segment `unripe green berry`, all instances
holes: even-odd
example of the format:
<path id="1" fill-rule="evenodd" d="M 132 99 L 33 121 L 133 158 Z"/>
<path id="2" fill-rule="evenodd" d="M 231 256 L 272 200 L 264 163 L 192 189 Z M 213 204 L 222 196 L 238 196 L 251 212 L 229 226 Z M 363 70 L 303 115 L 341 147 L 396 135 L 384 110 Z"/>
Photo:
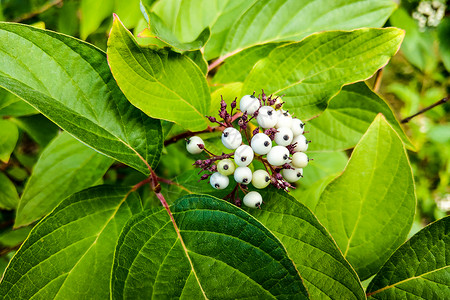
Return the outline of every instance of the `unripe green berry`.
<path id="1" fill-rule="evenodd" d="M 234 162 L 230 159 L 224 159 L 220 161 L 219 160 L 217 167 L 218 172 L 222 174 L 223 175 L 228 176 L 233 174 L 235 170 L 235 166 Z"/>
<path id="2" fill-rule="evenodd" d="M 255 188 L 262 189 L 266 187 L 270 184 L 270 176 L 268 172 L 264 170 L 258 170 L 254 172 L 252 176 L 252 184 Z"/>

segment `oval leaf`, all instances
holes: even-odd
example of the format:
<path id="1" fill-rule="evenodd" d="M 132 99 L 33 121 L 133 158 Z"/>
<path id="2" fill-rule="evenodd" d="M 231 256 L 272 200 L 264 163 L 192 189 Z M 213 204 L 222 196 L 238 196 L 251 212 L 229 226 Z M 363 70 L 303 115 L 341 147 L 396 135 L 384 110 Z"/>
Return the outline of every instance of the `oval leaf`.
<path id="1" fill-rule="evenodd" d="M 225 297 L 229 298 L 288 299 L 307 299 L 306 291 L 292 261 L 288 257 L 282 244 L 261 224 L 242 210 L 224 201 L 209 196 L 191 195 L 182 198 L 171 207 L 182 241 L 178 237 L 170 218 L 164 208 L 146 211 L 130 220 L 122 232 L 115 254 L 115 259 L 112 276 L 112 291 L 114 299 L 133 298 L 152 298 L 167 297 L 193 299 L 207 298 L 212 299 Z"/>
<path id="2" fill-rule="evenodd" d="M 270 230 L 281 242 L 294 262 L 312 299 L 365 299 L 364 291 L 354 270 L 345 259 L 334 241 L 326 230 L 308 208 L 283 191 L 279 191 L 275 189 L 271 189 L 263 194 L 264 204 L 261 210 L 252 209 L 251 214 Z"/>
<path id="3" fill-rule="evenodd" d="M 50 212 L 65 198 L 94 184 L 103 176 L 113 161 L 109 158 L 97 152 L 83 144 L 65 132 L 58 136 L 45 148 L 34 167 L 31 175 L 28 180 L 20 200 L 16 215 L 15 223 L 15 227 L 17 227 L 29 224 Z"/>
<path id="4" fill-rule="evenodd" d="M 405 299 L 409 298 L 428 299 L 450 299 L 450 262 L 448 258 L 448 254 L 450 250 L 450 215 L 431 224 L 424 228 L 416 234 L 408 241 L 396 250 L 371 282 L 367 290 L 368 299 Z"/>
<path id="5" fill-rule="evenodd" d="M 332 235 L 346 258 L 353 266 L 362 280 L 366 279 L 378 271 L 381 266 L 392 253 L 405 239 L 411 227 L 415 210 L 415 193 L 412 172 L 403 143 L 395 132 L 382 115 L 378 115 L 353 151 L 352 156 L 342 175 L 338 177 L 327 186 L 323 192 L 315 211 L 317 217 Z"/>
<path id="6" fill-rule="evenodd" d="M 307 123 L 309 133 L 307 138 L 313 141 L 307 150 L 311 152 L 318 151 L 331 151 L 342 150 L 352 148 L 356 145 L 368 128 L 378 113 L 382 113 L 401 138 L 404 143 L 410 148 L 414 149 L 414 147 L 406 135 L 388 104 L 368 87 L 364 82 L 360 82 L 344 87 L 338 95 L 331 99 L 327 108 L 319 117 L 314 119 Z"/>
<path id="7" fill-rule="evenodd" d="M 348 32 L 341 31 L 325 32 L 312 35 L 302 41 L 277 47 L 270 52 L 269 56 L 259 61 L 253 68 L 244 83 L 243 94 L 259 92 L 263 89 L 268 94 L 284 95 L 283 100 L 287 103 L 282 107 L 302 118 L 309 118 L 323 111 L 327 106 L 328 100 L 338 93 L 343 85 L 367 79 L 376 71 L 387 63 L 390 58 L 397 52 L 404 34 L 401 30 L 394 28 L 384 29 L 361 29 Z"/>
<path id="8" fill-rule="evenodd" d="M 133 36 L 122 24 L 116 15 L 108 42 L 108 60 L 115 79 L 130 102 L 150 116 L 174 122 L 190 130 L 201 130 L 207 127 L 207 122 L 205 115 L 209 112 L 210 96 L 205 76 L 196 64 L 186 56 L 166 49 L 154 50 L 148 47 L 139 46 Z"/>
<path id="9" fill-rule="evenodd" d="M 19 132 L 17 126 L 13 123 L 7 120 L 0 119 L 0 160 L 7 164 L 13 151 L 15 147 L 19 137 Z"/>
<path id="10" fill-rule="evenodd" d="M 115 246 L 122 228 L 129 218 L 142 210 L 140 200 L 135 193 L 130 193 L 130 188 L 107 186 L 100 186 L 85 190 L 66 199 L 49 215 L 33 228 L 29 236 L 11 261 L 0 284 L 0 298 L 5 299 L 26 299 L 35 298 L 52 299 L 56 298 L 67 299 L 110 299 L 109 283 Z"/>
<path id="11" fill-rule="evenodd" d="M 29 103 L 62 128 L 91 147 L 136 169 L 145 174 L 149 175 L 148 164 L 154 168 L 158 163 L 162 147 L 162 133 L 160 121 L 149 118 L 129 103 L 116 84 L 110 72 L 104 52 L 93 46 L 68 36 L 23 25 L 8 23 L 0 23 L 0 39 L 5 42 L 0 44 L 0 60 L 2 67 L 0 71 L 0 85 L 14 93 Z"/>
<path id="12" fill-rule="evenodd" d="M 19 197 L 15 186 L 7 176 L 2 172 L 0 172 L 0 208 L 2 209 L 11 210 L 16 208 L 19 201 Z"/>
<path id="13" fill-rule="evenodd" d="M 321 0 L 308 0 L 304 1 L 292 0 L 259 0 L 235 22 L 228 35 L 223 49 L 222 55 L 254 45 L 277 41 L 298 40 L 314 32 L 329 30 L 349 30 L 364 27 L 379 27 L 383 25 L 396 6 L 391 0 L 337 0 L 333 1 Z"/>

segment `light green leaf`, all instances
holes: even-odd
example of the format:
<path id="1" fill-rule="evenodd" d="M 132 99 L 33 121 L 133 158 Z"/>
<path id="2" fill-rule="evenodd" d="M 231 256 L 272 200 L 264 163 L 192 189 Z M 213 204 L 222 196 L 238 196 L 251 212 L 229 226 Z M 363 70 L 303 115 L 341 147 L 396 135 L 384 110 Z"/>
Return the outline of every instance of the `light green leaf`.
<path id="1" fill-rule="evenodd" d="M 211 103 L 210 110 L 208 115 L 212 116 L 217 115 L 218 110 L 220 109 L 220 105 L 222 97 L 228 106 L 232 102 L 240 95 L 243 84 L 240 82 L 233 82 L 235 83 L 230 83 L 223 86 L 217 89 L 211 93 Z M 239 98 L 238 101 L 239 104 Z"/>
<path id="2" fill-rule="evenodd" d="M 130 193 L 129 188 L 108 186 L 100 186 L 85 190 L 66 199 L 49 215 L 33 228 L 29 236 L 11 261 L 0 284 L 0 298 L 5 299 L 28 299 L 32 298 L 53 299 L 110 299 L 109 283 L 115 246 L 123 226 L 132 215 L 139 213 L 142 209 L 140 200 L 135 193 Z"/>
<path id="3" fill-rule="evenodd" d="M 283 108 L 304 119 L 312 117 L 323 111 L 327 106 L 328 100 L 338 93 L 343 85 L 367 79 L 388 62 L 389 58 L 395 54 L 399 47 L 403 36 L 403 31 L 395 28 L 387 28 L 385 29 L 361 29 L 348 32 L 342 31 L 325 32 L 312 35 L 302 41 L 280 46 L 271 51 L 269 56 L 259 61 L 253 68 L 244 83 L 243 94 L 264 90 L 267 94 L 286 95 L 282 98 L 286 103 Z"/>
<path id="4" fill-rule="evenodd" d="M 188 51 L 184 53 L 184 54 L 192 60 L 200 69 L 205 76 L 208 71 L 208 63 L 205 59 L 201 51 L 200 50 L 197 50 L 193 51 Z"/>
<path id="5" fill-rule="evenodd" d="M 344 258 L 338 247 L 324 227 L 318 221 L 311 211 L 285 192 L 274 189 L 270 189 L 263 193 L 264 204 L 261 210 L 252 209 L 248 211 L 272 232 L 281 242 L 294 262 L 312 299 L 366 299 L 357 275 L 350 265 Z"/>
<path id="6" fill-rule="evenodd" d="M 98 29 L 103 20 L 110 16 L 113 12 L 114 0 L 81 0 L 80 9 L 81 18 L 80 27 L 80 33 L 81 39 L 85 40 L 89 35 Z"/>
<path id="7" fill-rule="evenodd" d="M 307 299 L 307 294 L 300 277 L 282 244 L 261 224 L 245 212 L 233 205 L 210 196 L 190 195 L 182 198 L 170 208 L 179 231 L 176 231 L 167 213 L 163 208 L 145 211 L 129 221 L 123 230 L 116 249 L 111 286 L 113 299 L 134 298 L 143 298 L 147 299 L 160 297 L 194 299 L 236 298 L 281 299 Z"/>
<path id="8" fill-rule="evenodd" d="M 14 93 L 29 103 L 62 128 L 91 147 L 136 169 L 145 174 L 149 174 L 147 164 L 153 167 L 157 165 L 162 147 L 162 133 L 160 121 L 149 118 L 129 103 L 116 84 L 110 72 L 105 53 L 93 46 L 67 36 L 18 24 L 0 23 L 0 39 L 5 42 L 0 44 L 0 63 L 3 67 L 0 71 L 0 85 Z"/>
<path id="9" fill-rule="evenodd" d="M 383 25 L 396 6 L 393 1 L 387 0 L 338 0 L 334 1 L 318 0 L 299 1 L 295 0 L 259 0 L 238 19 L 229 32 L 221 56 L 258 44 L 279 41 L 288 41 L 299 40 L 314 32 L 332 30 L 349 30 L 362 27 L 379 27 Z"/>
<path id="10" fill-rule="evenodd" d="M 209 112 L 210 96 L 205 76 L 194 62 L 186 56 L 165 49 L 157 50 L 139 46 L 129 31 L 124 28 L 119 19 L 115 17 L 112 30 L 108 42 L 108 60 L 114 76 L 120 87 L 131 103 L 152 117 L 171 121 L 179 124 L 187 129 L 194 131 L 201 130 L 207 127 L 205 115 Z"/>
<path id="11" fill-rule="evenodd" d="M 327 186 L 323 192 L 315 211 L 317 217 L 333 236 L 345 257 L 355 269 L 362 281 L 375 274 L 386 260 L 406 238 L 412 224 L 415 210 L 415 194 L 412 173 L 404 145 L 399 137 L 382 115 L 378 115 L 353 151 L 352 156 L 344 172 Z"/>
<path id="12" fill-rule="evenodd" d="M 114 0 L 114 13 L 121 16 L 123 22 L 127 28 L 134 28 L 138 23 L 141 17 L 140 2 L 139 0 L 128 1 L 118 0 Z"/>
<path id="13" fill-rule="evenodd" d="M 378 113 L 382 113 L 404 142 L 409 148 L 414 149 L 414 147 L 404 132 L 388 104 L 374 92 L 363 82 L 344 87 L 338 95 L 331 99 L 327 108 L 319 117 L 307 122 L 308 137 L 312 142 L 307 151 L 331 151 L 342 150 L 354 147 L 363 135 Z"/>
<path id="14" fill-rule="evenodd" d="M 51 211 L 63 200 L 67 197 L 92 185 L 102 177 L 113 162 L 110 158 L 103 155 L 86 146 L 65 132 L 55 138 L 44 150 L 35 166 L 31 175 L 28 180 L 20 200 L 16 215 L 15 224 L 15 228 L 29 224 L 45 215 Z"/>
<path id="15" fill-rule="evenodd" d="M 16 208 L 18 204 L 19 200 L 19 197 L 15 186 L 14 185 L 6 175 L 2 172 L 0 172 L 0 208 L 2 209 L 11 210 Z"/>
<path id="16" fill-rule="evenodd" d="M 300 202 L 309 208 L 311 211 L 315 211 L 318 202 L 322 193 L 328 184 L 339 175 L 339 173 L 335 173 L 322 178 L 312 184 L 312 185 L 305 188 L 301 187 L 300 188 L 290 192 L 292 196 L 293 196 Z"/>
<path id="17" fill-rule="evenodd" d="M 19 132 L 17 126 L 13 123 L 8 120 L 0 119 L 0 161 L 7 163 L 9 160 L 10 156 L 14 149 L 19 137 Z"/>
<path id="18" fill-rule="evenodd" d="M 371 282 L 367 290 L 367 294 L 370 299 L 450 299 L 450 263 L 448 257 L 450 242 L 450 215 L 431 224 L 424 228 L 416 234 L 408 241 L 396 250 Z"/>
<path id="19" fill-rule="evenodd" d="M 326 176 L 340 172 L 344 169 L 348 161 L 348 156 L 343 152 L 335 151 L 337 152 L 317 153 L 311 153 L 307 152 L 308 158 L 312 159 L 308 164 L 303 170 L 304 177 L 296 184 L 302 187 L 306 187 L 310 186 L 319 180 Z M 310 138 L 308 135 L 308 139 Z"/>
<path id="20" fill-rule="evenodd" d="M 4 89 L 0 88 L 0 116 L 8 116 L 15 117 L 35 114 L 38 113 L 34 108 L 13 94 L 9 92 Z"/>

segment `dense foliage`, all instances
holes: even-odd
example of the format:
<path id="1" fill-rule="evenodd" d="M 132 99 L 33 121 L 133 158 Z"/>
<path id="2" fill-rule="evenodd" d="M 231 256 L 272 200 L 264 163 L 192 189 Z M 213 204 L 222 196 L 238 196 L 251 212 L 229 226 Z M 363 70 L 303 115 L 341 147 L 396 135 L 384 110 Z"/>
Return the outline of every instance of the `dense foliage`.
<path id="1" fill-rule="evenodd" d="M 444 1 L 404 1 L 400 6 L 390 0 L 131 0 L 60 0 L 6 1 L 0 4 L 0 66 L 0 264 L 3 274 L 0 289 L 1 299 L 57 298 L 70 299 L 174 298 L 387 299 L 450 299 L 450 216 L 450 136 L 448 96 L 450 92 L 450 19 Z M 223 106 L 232 107 L 245 95 L 262 93 L 282 98 L 284 110 L 305 122 L 305 136 L 312 141 L 306 152 L 310 160 L 302 178 L 284 191 L 271 185 L 259 191 L 264 202 L 259 209 L 242 207 L 228 196 L 257 190 L 253 185 L 239 186 L 230 175 L 227 189 L 214 189 L 194 168 L 200 162 L 230 151 L 220 142 L 224 126 L 217 114 Z M 186 151 L 186 137 L 200 136 L 209 150 L 193 155 Z M 257 120 L 244 114 L 245 126 L 232 123 L 245 136 L 259 132 Z M 248 166 L 252 171 L 266 167 L 262 158 Z"/>

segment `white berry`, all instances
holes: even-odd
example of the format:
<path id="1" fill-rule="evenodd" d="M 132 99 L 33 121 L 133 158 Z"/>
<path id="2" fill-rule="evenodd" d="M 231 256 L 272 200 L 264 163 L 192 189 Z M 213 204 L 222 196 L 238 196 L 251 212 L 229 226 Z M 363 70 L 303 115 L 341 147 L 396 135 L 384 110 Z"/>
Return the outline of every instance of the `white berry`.
<path id="1" fill-rule="evenodd" d="M 290 128 L 282 127 L 281 129 L 280 127 L 275 135 L 275 139 L 274 139 L 277 144 L 281 146 L 286 146 L 290 145 L 293 139 L 293 134 L 291 129 Z"/>
<path id="2" fill-rule="evenodd" d="M 282 146 L 274 146 L 269 152 L 267 155 L 267 159 L 269 163 L 273 166 L 280 166 L 284 164 L 289 162 L 289 151 L 286 147 Z"/>
<path id="3" fill-rule="evenodd" d="M 258 124 L 263 128 L 271 128 L 275 126 L 278 120 L 278 115 L 274 109 L 275 108 L 273 108 L 269 106 L 262 106 L 259 110 L 258 114 L 257 119 Z"/>
<path id="4" fill-rule="evenodd" d="M 227 176 L 223 175 L 218 172 L 216 172 L 212 174 L 210 178 L 210 183 L 213 188 L 218 189 L 225 189 L 229 184 L 229 179 Z"/>
<path id="5" fill-rule="evenodd" d="M 305 153 L 301 152 L 297 152 L 292 155 L 292 165 L 297 168 L 303 168 L 307 166 L 309 161 L 308 157 Z"/>
<path id="6" fill-rule="evenodd" d="M 223 131 L 222 136 L 222 142 L 225 147 L 232 150 L 238 148 L 242 143 L 242 136 L 240 132 L 236 129 L 232 127 L 228 127 Z"/>
<path id="7" fill-rule="evenodd" d="M 294 135 L 295 136 L 296 136 L 300 135 L 304 133 L 304 125 L 305 125 L 301 120 L 294 118 L 292 121 L 291 126 L 290 126 L 292 131 Z"/>
<path id="8" fill-rule="evenodd" d="M 258 134 L 254 135 L 251 141 L 251 146 L 254 152 L 260 155 L 264 155 L 268 153 L 272 147 L 272 141 L 269 136 L 263 133 L 256 133 Z"/>
<path id="9" fill-rule="evenodd" d="M 295 168 L 293 169 L 283 169 L 281 173 L 284 179 L 288 182 L 292 183 L 298 181 L 302 176 L 303 178 L 303 169 L 301 168 Z"/>
<path id="10" fill-rule="evenodd" d="M 243 201 L 244 205 L 251 208 L 259 208 L 262 204 L 262 197 L 259 193 L 255 191 L 251 191 L 244 196 Z"/>
<path id="11" fill-rule="evenodd" d="M 252 115 L 259 109 L 260 105 L 260 103 L 258 99 L 253 95 L 246 95 L 242 97 L 240 101 L 240 110 L 243 112 L 247 112 L 248 115 Z"/>
<path id="12" fill-rule="evenodd" d="M 248 166 L 252 161 L 254 157 L 254 153 L 252 148 L 250 146 L 246 145 L 240 145 L 235 151 L 234 157 L 235 163 L 239 166 Z"/>
<path id="13" fill-rule="evenodd" d="M 218 172 L 226 176 L 233 174 L 235 170 L 235 166 L 234 162 L 230 159 L 224 159 L 218 162 L 217 168 Z"/>
<path id="14" fill-rule="evenodd" d="M 255 188 L 262 189 L 268 186 L 270 182 L 270 176 L 268 172 L 264 170 L 256 170 L 252 175 L 252 183 Z"/>
<path id="15" fill-rule="evenodd" d="M 234 173 L 234 178 L 237 183 L 248 184 L 252 181 L 252 171 L 247 167 L 237 167 Z"/>
<path id="16" fill-rule="evenodd" d="M 194 137 L 189 138 L 186 143 L 186 148 L 189 153 L 194 154 L 198 154 L 202 152 L 203 150 L 198 145 L 200 144 L 204 146 L 204 142 L 201 138 L 197 136 L 192 136 Z"/>
<path id="17" fill-rule="evenodd" d="M 305 152 L 308 148 L 308 141 L 307 141 L 305 136 L 303 135 L 299 135 L 293 138 L 295 139 L 292 140 L 292 144 L 296 143 L 296 145 L 294 149 L 294 151 L 299 152 Z"/>
<path id="18" fill-rule="evenodd" d="M 279 114 L 277 123 L 275 127 L 277 128 L 281 128 L 285 127 L 290 128 L 292 124 L 292 120 L 293 120 L 289 113 L 286 111 L 281 111 L 281 113 Z"/>

